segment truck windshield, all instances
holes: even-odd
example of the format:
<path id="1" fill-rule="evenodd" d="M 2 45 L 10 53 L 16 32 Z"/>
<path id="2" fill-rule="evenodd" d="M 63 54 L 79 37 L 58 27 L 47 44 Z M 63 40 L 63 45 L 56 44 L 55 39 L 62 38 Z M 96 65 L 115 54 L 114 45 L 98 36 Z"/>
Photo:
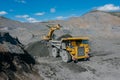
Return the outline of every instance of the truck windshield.
<path id="1" fill-rule="evenodd" d="M 84 44 L 88 44 L 88 40 L 82 40 L 83 45 Z"/>

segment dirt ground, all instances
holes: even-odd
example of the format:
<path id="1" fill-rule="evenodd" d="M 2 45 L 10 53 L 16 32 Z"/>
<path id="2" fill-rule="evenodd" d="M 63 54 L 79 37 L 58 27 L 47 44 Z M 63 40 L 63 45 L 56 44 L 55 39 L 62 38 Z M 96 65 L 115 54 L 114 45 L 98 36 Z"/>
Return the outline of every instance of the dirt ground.
<path id="1" fill-rule="evenodd" d="M 119 80 L 120 78 L 120 47 L 120 43 L 119 41 L 120 39 L 116 39 L 110 38 L 112 39 L 103 38 L 101 39 L 97 39 L 92 42 L 91 45 L 92 50 L 91 53 L 90 61 L 80 61 L 77 63 L 72 62 L 68 63 L 64 63 L 61 59 L 60 57 L 56 58 L 50 57 L 51 56 L 44 57 L 46 56 L 39 57 L 35 57 L 36 61 L 37 61 L 37 65 L 35 65 L 35 68 L 39 71 L 40 77 L 41 75 L 44 79 L 45 80 L 102 80 Z M 46 48 L 42 49 L 45 50 L 45 49 Z"/>

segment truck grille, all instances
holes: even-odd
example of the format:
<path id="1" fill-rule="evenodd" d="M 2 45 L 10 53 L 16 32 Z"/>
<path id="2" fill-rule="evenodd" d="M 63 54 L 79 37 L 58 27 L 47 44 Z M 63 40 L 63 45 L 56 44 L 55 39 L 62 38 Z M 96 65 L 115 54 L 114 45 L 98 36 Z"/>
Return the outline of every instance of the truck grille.
<path id="1" fill-rule="evenodd" d="M 84 52 L 84 47 L 78 47 L 78 56 L 84 56 L 85 55 Z"/>

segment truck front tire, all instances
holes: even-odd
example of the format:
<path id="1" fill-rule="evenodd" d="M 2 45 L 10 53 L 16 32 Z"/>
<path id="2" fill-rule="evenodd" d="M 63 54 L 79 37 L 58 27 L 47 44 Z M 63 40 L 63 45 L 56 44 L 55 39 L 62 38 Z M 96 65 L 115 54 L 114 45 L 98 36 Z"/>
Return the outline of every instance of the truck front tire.
<path id="1" fill-rule="evenodd" d="M 62 50 L 60 54 L 63 62 L 70 62 L 72 59 L 71 55 L 69 54 L 71 53 L 66 52 L 68 51 Z"/>

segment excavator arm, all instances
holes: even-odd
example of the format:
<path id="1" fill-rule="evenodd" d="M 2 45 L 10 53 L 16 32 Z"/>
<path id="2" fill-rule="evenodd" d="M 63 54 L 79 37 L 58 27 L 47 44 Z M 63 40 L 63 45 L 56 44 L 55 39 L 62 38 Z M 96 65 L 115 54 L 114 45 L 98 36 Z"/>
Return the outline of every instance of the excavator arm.
<path id="1" fill-rule="evenodd" d="M 59 30 L 61 26 L 59 25 L 61 24 L 56 24 L 58 25 L 55 25 L 49 28 L 51 29 L 49 31 L 47 35 L 48 36 L 44 36 L 43 39 L 44 40 L 48 41 L 52 39 L 52 36 L 55 30 Z"/>

